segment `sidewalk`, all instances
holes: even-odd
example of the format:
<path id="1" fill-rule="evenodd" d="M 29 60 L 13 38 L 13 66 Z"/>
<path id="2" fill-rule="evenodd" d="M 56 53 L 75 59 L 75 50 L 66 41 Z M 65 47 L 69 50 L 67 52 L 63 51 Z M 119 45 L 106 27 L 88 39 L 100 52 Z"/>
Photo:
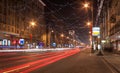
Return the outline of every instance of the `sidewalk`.
<path id="1" fill-rule="evenodd" d="M 114 69 L 119 73 L 120 73 L 120 55 L 116 54 L 108 53 L 104 53 L 103 59 Z"/>

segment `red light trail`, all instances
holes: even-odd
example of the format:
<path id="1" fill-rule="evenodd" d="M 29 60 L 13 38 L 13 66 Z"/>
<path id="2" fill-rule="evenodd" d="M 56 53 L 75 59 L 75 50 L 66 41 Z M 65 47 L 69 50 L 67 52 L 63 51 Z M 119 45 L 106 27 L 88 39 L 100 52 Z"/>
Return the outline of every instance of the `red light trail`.
<path id="1" fill-rule="evenodd" d="M 70 50 L 59 52 L 54 52 L 53 54 L 53 52 L 41 54 L 39 55 L 30 55 L 34 57 L 35 56 L 37 56 L 37 58 L 41 58 L 35 61 L 30 62 L 15 66 L 7 68 L 0 70 L 0 73 L 17 73 L 15 72 L 20 73 L 28 73 L 39 68 L 43 67 L 47 65 L 55 62 L 62 59 L 75 54 L 79 52 L 81 50 L 77 49 L 72 49 L 74 50 Z M 32 60 L 32 58 L 31 58 L 28 56 L 29 57 L 25 56 L 21 56 L 23 57 L 17 57 L 20 58 L 27 59 L 27 60 L 31 59 Z M 8 60 L 14 60 L 18 58 L 12 58 L 10 59 L 9 57 Z M 7 59 L 3 59 L 6 60 L 7 60 Z"/>

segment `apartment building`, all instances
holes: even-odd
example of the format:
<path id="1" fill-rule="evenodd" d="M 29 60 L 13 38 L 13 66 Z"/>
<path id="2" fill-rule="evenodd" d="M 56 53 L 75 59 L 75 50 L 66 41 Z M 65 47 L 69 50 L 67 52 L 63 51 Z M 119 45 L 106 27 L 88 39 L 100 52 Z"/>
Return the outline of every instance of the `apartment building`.
<path id="1" fill-rule="evenodd" d="M 111 49 L 112 50 L 116 51 L 120 51 L 120 1 L 118 0 L 104 0 L 103 3 L 103 7 L 102 5 L 101 11 L 98 22 L 100 24 L 101 30 L 101 43 L 103 48 Z"/>
<path id="2" fill-rule="evenodd" d="M 16 0 L 0 0 L 0 45 L 8 46 L 15 45 L 20 45 L 19 39 L 24 39 L 24 46 L 27 42 L 27 45 L 31 43 L 31 44 L 35 43 L 36 45 L 38 42 L 42 42 L 45 43 L 46 39 L 45 33 L 46 33 L 45 29 L 46 25 L 45 27 L 44 14 L 44 5 L 39 1 L 41 0 L 18 0 L 20 1 Z M 31 24 L 35 24 L 34 26 Z"/>

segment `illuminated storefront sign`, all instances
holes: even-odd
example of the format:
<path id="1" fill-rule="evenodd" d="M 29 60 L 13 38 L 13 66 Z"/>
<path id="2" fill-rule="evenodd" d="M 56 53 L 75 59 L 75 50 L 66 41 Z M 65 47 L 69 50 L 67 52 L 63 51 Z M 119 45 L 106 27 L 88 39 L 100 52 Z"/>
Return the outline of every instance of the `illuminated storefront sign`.
<path id="1" fill-rule="evenodd" d="M 52 46 L 55 47 L 56 47 L 56 43 L 52 43 Z"/>
<path id="2" fill-rule="evenodd" d="M 106 43 L 106 40 L 101 40 L 102 43 Z"/>
<path id="3" fill-rule="evenodd" d="M 92 31 L 92 35 L 95 36 L 100 36 L 100 28 L 98 27 L 93 27 Z"/>
<path id="4" fill-rule="evenodd" d="M 3 39 L 3 45 L 7 45 L 7 39 Z"/>
<path id="5" fill-rule="evenodd" d="M 8 40 L 8 46 L 12 45 L 11 44 L 10 40 Z"/>
<path id="6" fill-rule="evenodd" d="M 0 45 L 4 44 L 3 43 L 3 41 L 0 41 Z"/>

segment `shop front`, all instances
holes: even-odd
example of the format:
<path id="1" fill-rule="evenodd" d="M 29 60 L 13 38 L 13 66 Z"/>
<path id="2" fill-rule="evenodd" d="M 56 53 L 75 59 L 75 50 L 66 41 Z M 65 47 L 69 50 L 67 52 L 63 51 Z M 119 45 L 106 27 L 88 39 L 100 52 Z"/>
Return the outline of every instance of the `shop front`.
<path id="1" fill-rule="evenodd" d="M 111 42 L 113 46 L 114 50 L 114 51 L 118 52 L 116 51 L 120 51 L 120 32 L 115 33 L 112 37 L 111 35 Z"/>
<path id="2" fill-rule="evenodd" d="M 21 41 L 21 37 L 20 39 L 19 34 L 7 32 L 2 32 L 1 30 L 0 35 L 0 49 L 15 49 L 24 48 L 24 43 L 23 38 Z"/>

